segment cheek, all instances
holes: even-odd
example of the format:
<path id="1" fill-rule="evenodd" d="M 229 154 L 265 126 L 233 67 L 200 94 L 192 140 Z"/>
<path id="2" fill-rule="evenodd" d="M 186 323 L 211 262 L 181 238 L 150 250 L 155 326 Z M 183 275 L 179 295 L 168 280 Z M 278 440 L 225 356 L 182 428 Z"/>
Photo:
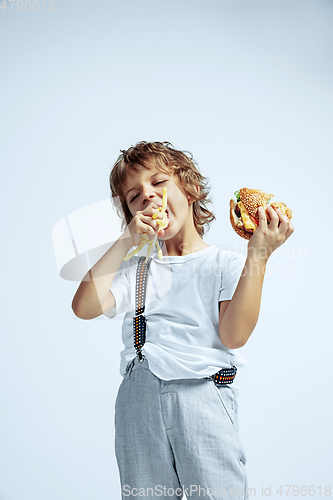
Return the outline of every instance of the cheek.
<path id="1" fill-rule="evenodd" d="M 134 216 L 139 209 L 139 205 L 137 197 L 132 203 L 129 203 L 128 201 L 127 207 L 128 205 L 128 209 L 131 213 Z"/>
<path id="2" fill-rule="evenodd" d="M 177 198 L 177 203 L 176 208 L 179 212 L 181 214 L 185 216 L 187 213 L 188 209 L 188 205 L 187 200 L 183 194 L 181 193 L 180 193 Z"/>

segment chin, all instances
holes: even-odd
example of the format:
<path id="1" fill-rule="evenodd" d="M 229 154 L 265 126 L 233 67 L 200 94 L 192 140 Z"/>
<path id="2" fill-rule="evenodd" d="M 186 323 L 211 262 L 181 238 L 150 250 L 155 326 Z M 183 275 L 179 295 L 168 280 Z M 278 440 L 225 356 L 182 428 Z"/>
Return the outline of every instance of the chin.
<path id="1" fill-rule="evenodd" d="M 164 236 L 159 236 L 158 239 L 162 241 L 167 241 L 173 238 L 177 233 L 174 233 L 174 231 L 170 231 L 169 226 L 164 230 L 165 232 Z"/>

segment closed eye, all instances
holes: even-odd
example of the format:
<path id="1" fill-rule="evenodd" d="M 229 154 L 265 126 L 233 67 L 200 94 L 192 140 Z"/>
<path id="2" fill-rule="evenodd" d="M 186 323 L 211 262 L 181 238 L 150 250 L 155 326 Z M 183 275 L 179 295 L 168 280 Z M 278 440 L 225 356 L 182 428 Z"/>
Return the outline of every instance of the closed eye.
<path id="1" fill-rule="evenodd" d="M 130 200 L 130 204 L 131 203 L 136 199 L 138 195 L 136 195 Z M 166 180 L 162 181 L 160 181 L 154 184 L 154 186 L 162 183 L 166 182 Z"/>
<path id="2" fill-rule="evenodd" d="M 132 203 L 138 195 L 135 195 L 130 201 L 130 203 Z"/>

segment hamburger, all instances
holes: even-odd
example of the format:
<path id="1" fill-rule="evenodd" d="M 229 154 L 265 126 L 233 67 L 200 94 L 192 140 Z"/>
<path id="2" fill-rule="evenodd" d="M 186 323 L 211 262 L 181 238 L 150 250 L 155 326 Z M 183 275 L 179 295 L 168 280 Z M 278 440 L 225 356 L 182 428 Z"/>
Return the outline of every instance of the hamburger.
<path id="1" fill-rule="evenodd" d="M 234 197 L 230 201 L 230 219 L 232 227 L 238 235 L 249 240 L 259 225 L 259 214 L 258 210 L 260 206 L 264 208 L 268 225 L 272 219 L 266 209 L 270 206 L 275 209 L 280 209 L 283 215 L 287 216 L 289 220 L 292 218 L 292 212 L 283 202 L 272 202 L 270 201 L 274 194 L 269 194 L 257 189 L 242 188 L 234 193 Z"/>

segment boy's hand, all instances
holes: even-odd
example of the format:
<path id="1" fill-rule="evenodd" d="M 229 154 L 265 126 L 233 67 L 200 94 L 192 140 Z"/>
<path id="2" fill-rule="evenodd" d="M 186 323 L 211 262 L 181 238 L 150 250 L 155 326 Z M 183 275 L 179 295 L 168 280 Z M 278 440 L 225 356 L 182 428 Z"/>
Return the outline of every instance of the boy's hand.
<path id="1" fill-rule="evenodd" d="M 276 210 L 269 206 L 268 209 L 271 220 L 268 226 L 265 210 L 261 207 L 259 209 L 259 225 L 250 239 L 248 245 L 248 252 L 257 257 L 266 261 L 275 249 L 276 249 L 280 246 L 290 237 L 294 230 L 294 228 L 288 217 L 283 215 L 279 209 Z"/>
<path id="2" fill-rule="evenodd" d="M 133 218 L 128 226 L 128 229 L 131 235 L 133 246 L 138 245 L 141 237 L 144 233 L 148 234 L 149 239 L 155 238 L 153 237 L 160 232 L 160 228 L 156 220 L 152 218 L 152 215 L 158 210 L 158 206 L 155 202 L 151 202 L 143 211 L 138 211 Z M 157 217 L 159 220 L 163 218 L 159 213 Z M 161 229 L 161 234 L 165 233 Z"/>

